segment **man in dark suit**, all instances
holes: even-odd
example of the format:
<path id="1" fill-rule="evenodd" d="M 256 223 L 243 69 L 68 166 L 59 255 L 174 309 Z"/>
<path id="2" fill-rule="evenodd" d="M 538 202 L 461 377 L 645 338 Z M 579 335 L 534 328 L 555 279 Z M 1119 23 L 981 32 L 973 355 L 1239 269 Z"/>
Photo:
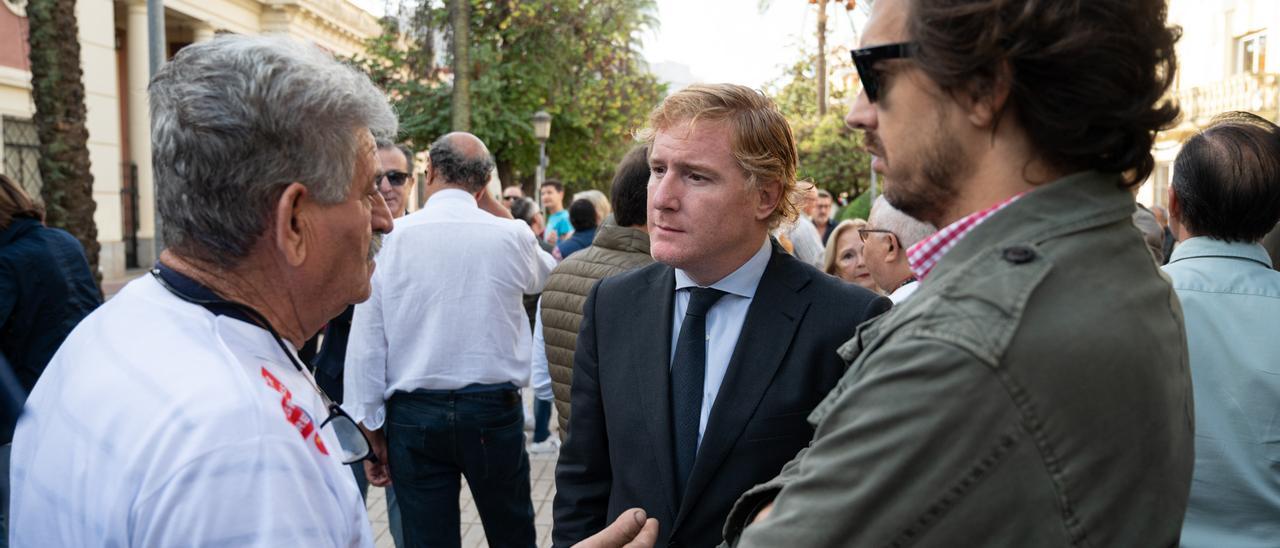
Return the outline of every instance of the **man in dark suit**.
<path id="1" fill-rule="evenodd" d="M 805 418 L 845 372 L 836 348 L 853 336 L 858 324 L 888 309 L 888 300 L 826 275 L 786 254 L 767 237 L 771 229 L 796 217 L 796 150 L 789 126 L 772 102 L 756 91 L 735 85 L 692 86 L 669 97 L 650 116 L 649 228 L 655 265 L 600 281 L 586 301 L 574 359 L 571 430 L 558 462 L 553 539 L 556 546 L 568 546 L 597 532 L 628 508 L 640 507 L 659 522 L 659 545 L 711 547 L 721 542 L 721 526 L 736 498 L 755 484 L 774 476 L 809 440 L 813 432 Z"/>

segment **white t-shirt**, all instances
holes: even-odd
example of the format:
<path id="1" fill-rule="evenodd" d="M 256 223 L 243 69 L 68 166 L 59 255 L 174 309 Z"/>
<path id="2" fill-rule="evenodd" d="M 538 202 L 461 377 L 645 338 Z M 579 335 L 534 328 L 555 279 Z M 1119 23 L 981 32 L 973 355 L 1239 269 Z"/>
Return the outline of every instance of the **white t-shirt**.
<path id="1" fill-rule="evenodd" d="M 349 469 L 341 463 L 340 449 L 330 427 L 315 431 L 328 414 L 319 396 L 264 329 L 182 301 L 146 274 L 86 318 L 67 338 L 34 388 L 15 434 L 12 450 L 10 535 L 14 546 L 373 546 L 366 510 Z"/>

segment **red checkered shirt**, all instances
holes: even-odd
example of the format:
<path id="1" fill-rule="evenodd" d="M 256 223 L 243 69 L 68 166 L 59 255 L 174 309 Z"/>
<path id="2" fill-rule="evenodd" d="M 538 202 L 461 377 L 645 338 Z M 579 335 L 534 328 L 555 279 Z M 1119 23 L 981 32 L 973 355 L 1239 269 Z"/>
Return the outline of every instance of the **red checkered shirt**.
<path id="1" fill-rule="evenodd" d="M 946 253 L 950 250 L 966 235 L 991 216 L 1023 196 L 1024 192 L 1013 196 L 989 208 L 971 214 L 952 223 L 908 249 L 908 265 L 917 280 L 923 281 Z"/>

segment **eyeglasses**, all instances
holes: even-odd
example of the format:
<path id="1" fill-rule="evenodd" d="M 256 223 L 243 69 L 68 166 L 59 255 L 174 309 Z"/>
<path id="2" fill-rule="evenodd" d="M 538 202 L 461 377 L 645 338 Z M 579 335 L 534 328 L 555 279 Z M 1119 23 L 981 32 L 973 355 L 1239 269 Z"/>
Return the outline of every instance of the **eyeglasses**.
<path id="1" fill-rule="evenodd" d="M 392 186 L 397 187 L 404 185 L 407 181 L 409 174 L 405 172 L 394 170 L 377 175 L 376 179 L 379 184 L 384 176 Z"/>
<path id="2" fill-rule="evenodd" d="M 878 102 L 882 74 L 874 67 L 879 61 L 903 58 L 909 58 L 914 55 L 916 47 L 914 43 L 905 42 L 852 50 L 851 55 L 864 89 L 870 102 Z"/>
<path id="3" fill-rule="evenodd" d="M 223 299 L 213 300 L 191 297 L 171 285 L 163 276 L 159 267 L 150 271 L 154 278 L 166 289 L 174 295 L 185 301 L 205 307 L 216 306 L 231 307 L 244 313 L 269 332 L 281 350 L 321 398 L 327 409 L 328 415 L 319 426 L 318 431 L 331 425 L 333 433 L 339 442 L 343 464 L 353 464 L 367 459 L 377 464 L 378 459 L 363 431 L 359 428 L 354 419 L 328 397 L 325 393 L 306 372 L 295 356 L 288 349 L 280 336 L 263 315 L 248 305 Z"/>
<path id="4" fill-rule="evenodd" d="M 894 238 L 898 237 L 891 231 L 883 229 L 862 228 L 857 230 L 861 241 L 865 243 L 868 239 L 868 234 L 873 233 L 881 233 L 886 234 Z"/>
<path id="5" fill-rule="evenodd" d="M 501 197 L 504 201 L 508 201 L 520 199 L 522 197 L 518 196 L 507 196 L 505 195 Z"/>

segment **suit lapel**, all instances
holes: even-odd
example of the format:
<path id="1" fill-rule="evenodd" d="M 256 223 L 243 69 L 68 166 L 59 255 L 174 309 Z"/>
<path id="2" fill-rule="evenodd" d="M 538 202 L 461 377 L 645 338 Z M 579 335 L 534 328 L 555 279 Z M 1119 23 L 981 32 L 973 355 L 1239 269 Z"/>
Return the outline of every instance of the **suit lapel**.
<path id="1" fill-rule="evenodd" d="M 674 304 L 674 270 L 669 267 L 655 269 L 633 310 L 642 311 L 636 325 L 650 333 L 648 340 L 641 340 L 638 346 L 634 370 L 641 403 L 652 449 L 651 453 L 656 459 L 657 478 L 669 504 L 668 515 L 674 516 L 678 503 L 675 486 L 673 435 L 670 408 L 670 378 L 671 332 L 673 324 L 672 312 Z"/>
<path id="2" fill-rule="evenodd" d="M 806 300 L 797 298 L 797 290 L 807 283 L 808 277 L 791 256 L 785 254 L 776 246 L 750 305 L 724 379 L 717 394 L 683 500 L 678 505 L 679 513 L 673 525 L 673 532 L 678 528 L 735 444 L 758 405 L 791 345 L 791 341 L 809 304 Z"/>

